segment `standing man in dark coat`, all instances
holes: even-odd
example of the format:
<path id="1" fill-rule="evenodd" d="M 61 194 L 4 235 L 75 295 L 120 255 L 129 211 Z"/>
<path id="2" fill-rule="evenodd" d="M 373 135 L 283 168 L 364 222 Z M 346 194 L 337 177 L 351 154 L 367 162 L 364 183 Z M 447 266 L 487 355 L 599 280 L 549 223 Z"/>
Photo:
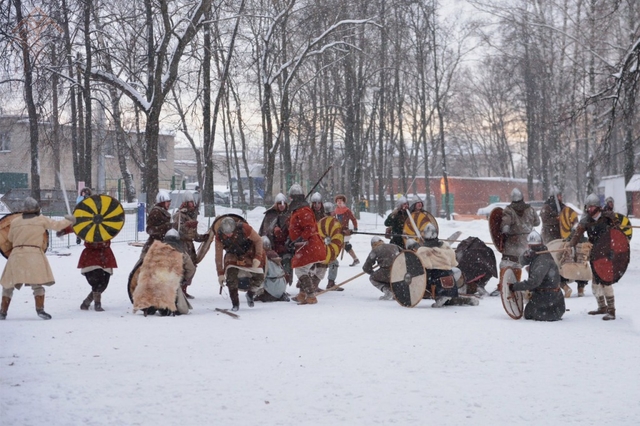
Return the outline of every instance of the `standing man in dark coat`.
<path id="1" fill-rule="evenodd" d="M 143 247 L 140 258 L 143 258 L 151 245 L 155 240 L 163 241 L 166 232 L 172 228 L 171 219 L 171 215 L 168 210 L 171 204 L 171 200 L 169 192 L 163 189 L 159 190 L 155 200 L 156 204 L 151 209 L 148 214 L 147 219 L 146 231 L 148 235 L 148 239 Z"/>
<path id="2" fill-rule="evenodd" d="M 509 285 L 511 291 L 531 291 L 531 298 L 524 310 L 524 318 L 529 320 L 546 321 L 556 321 L 561 319 L 565 311 L 565 305 L 564 298 L 560 289 L 560 274 L 557 266 L 550 253 L 539 253 L 548 249 L 542 242 L 542 238 L 536 231 L 532 231 L 528 237 L 528 250 L 521 255 L 520 262 L 523 266 L 529 265 L 529 279 Z"/>
<path id="3" fill-rule="evenodd" d="M 371 240 L 371 250 L 362 268 L 364 272 L 370 275 L 369 279 L 372 285 L 384 294 L 378 299 L 383 300 L 393 300 L 393 294 L 390 288 L 390 274 L 394 259 L 400 252 L 398 245 L 384 243 L 380 237 L 374 236 Z M 380 266 L 377 270 L 373 271 L 376 266 Z"/>
<path id="4" fill-rule="evenodd" d="M 612 211 L 603 211 L 600 205 L 599 197 L 595 194 L 590 194 L 585 201 L 586 209 L 586 213 L 580 221 L 576 230 L 569 244 L 574 249 L 586 231 L 590 243 L 595 246 L 598 240 L 610 229 L 619 226 L 617 218 Z M 604 314 L 603 320 L 616 320 L 615 300 L 613 288 L 613 283 L 606 283 L 602 281 L 594 271 L 592 285 L 594 295 L 597 299 L 598 306 L 597 310 L 587 312 L 590 315 L 599 315 Z M 592 270 L 594 270 L 592 262 L 590 261 Z"/>
<path id="5" fill-rule="evenodd" d="M 560 231 L 560 215 L 565 206 L 562 193 L 555 187 L 551 189 L 551 193 L 543 205 L 540 211 L 540 217 L 542 224 L 541 235 L 544 244 L 548 244 L 551 241 L 562 238 Z"/>
<path id="6" fill-rule="evenodd" d="M 282 193 L 278 193 L 275 198 L 275 202 L 273 206 L 265 211 L 265 215 L 259 230 L 259 235 L 268 237 L 271 243 L 271 247 L 281 259 L 281 265 L 284 270 L 287 283 L 291 285 L 293 279 L 293 275 L 291 265 L 291 260 L 294 252 L 287 243 L 288 235 L 289 220 L 291 214 L 289 210 L 286 196 Z"/>
<path id="7" fill-rule="evenodd" d="M 405 249 L 405 244 L 402 235 L 404 231 L 404 224 L 408 217 L 408 209 L 409 205 L 406 197 L 402 196 L 395 202 L 395 209 L 389 214 L 384 223 L 385 226 L 390 228 L 391 234 L 393 234 L 389 242 L 396 245 L 403 250 Z"/>

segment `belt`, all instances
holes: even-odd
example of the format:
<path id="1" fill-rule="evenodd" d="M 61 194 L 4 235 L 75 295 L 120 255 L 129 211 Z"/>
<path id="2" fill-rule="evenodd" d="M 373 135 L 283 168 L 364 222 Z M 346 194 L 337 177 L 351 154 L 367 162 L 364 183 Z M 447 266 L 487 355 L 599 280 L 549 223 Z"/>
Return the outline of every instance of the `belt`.
<path id="1" fill-rule="evenodd" d="M 519 259 L 517 256 L 505 255 L 503 255 L 502 258 L 506 260 L 512 261 L 513 262 L 518 263 Z"/>
<path id="2" fill-rule="evenodd" d="M 43 248 L 41 246 L 31 245 L 17 245 L 19 246 L 15 246 L 12 248 L 27 247 L 31 247 L 41 249 Z"/>
<path id="3" fill-rule="evenodd" d="M 559 292 L 560 290 L 560 288 L 558 287 L 554 288 L 539 288 L 535 289 L 535 291 L 542 292 Z"/>

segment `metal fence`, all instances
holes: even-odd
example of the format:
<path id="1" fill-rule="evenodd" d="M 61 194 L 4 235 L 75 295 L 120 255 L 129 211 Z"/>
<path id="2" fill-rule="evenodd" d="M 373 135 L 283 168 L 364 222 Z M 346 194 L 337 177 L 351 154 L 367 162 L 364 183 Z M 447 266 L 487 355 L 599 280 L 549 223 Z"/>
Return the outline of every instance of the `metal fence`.
<path id="1" fill-rule="evenodd" d="M 138 225 L 139 219 L 138 209 L 144 209 L 144 207 L 140 207 L 136 208 L 125 208 L 125 219 L 123 227 L 117 235 L 111 241 L 115 243 L 122 242 L 130 242 L 139 240 L 139 234 Z M 67 235 L 61 238 L 57 237 L 55 231 L 49 231 L 49 251 L 53 251 L 60 248 L 67 248 L 76 245 L 76 235 L 73 233 Z M 46 215 L 54 219 L 62 219 L 65 213 L 49 213 Z M 142 237 L 146 239 L 146 234 Z"/>

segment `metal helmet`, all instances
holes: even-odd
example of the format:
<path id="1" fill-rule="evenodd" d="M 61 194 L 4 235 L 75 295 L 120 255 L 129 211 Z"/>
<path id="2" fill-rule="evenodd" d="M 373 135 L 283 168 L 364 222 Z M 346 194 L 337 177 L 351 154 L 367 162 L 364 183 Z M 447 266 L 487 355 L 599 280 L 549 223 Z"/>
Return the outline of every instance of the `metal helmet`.
<path id="1" fill-rule="evenodd" d="M 424 203 L 423 201 L 419 196 L 415 195 L 416 196 L 412 197 L 410 204 L 410 208 L 412 208 L 418 203 L 422 203 L 424 207 Z"/>
<path id="2" fill-rule="evenodd" d="M 271 242 L 269 238 L 266 236 L 262 236 L 261 239 L 262 239 L 263 247 L 266 250 L 268 250 L 272 248 Z"/>
<path id="3" fill-rule="evenodd" d="M 156 196 L 155 200 L 156 204 L 163 202 L 170 202 L 171 200 L 170 193 L 166 190 L 162 190 L 161 188 Z"/>
<path id="4" fill-rule="evenodd" d="M 322 196 L 319 192 L 315 192 L 311 197 L 311 201 L 312 203 L 316 202 L 321 203 L 322 201 Z"/>
<path id="5" fill-rule="evenodd" d="M 289 197 L 304 195 L 302 188 L 299 184 L 293 184 L 290 188 L 288 193 Z"/>
<path id="6" fill-rule="evenodd" d="M 191 191 L 185 191 L 182 195 L 182 202 L 195 202 L 193 194 Z"/>
<path id="7" fill-rule="evenodd" d="M 24 199 L 23 204 L 23 212 L 28 213 L 36 213 L 40 211 L 40 207 L 38 201 L 31 197 L 28 197 Z"/>
<path id="8" fill-rule="evenodd" d="M 384 242 L 383 241 L 379 236 L 373 236 L 371 240 L 371 247 L 374 248 L 380 244 Z"/>
<path id="9" fill-rule="evenodd" d="M 230 234 L 234 232 L 236 228 L 236 221 L 231 217 L 226 217 L 221 220 L 219 228 L 220 231 L 225 234 Z"/>
<path id="10" fill-rule="evenodd" d="M 610 201 L 613 205 L 614 203 L 614 199 L 611 197 L 607 197 L 605 200 L 605 204 L 608 204 Z"/>
<path id="11" fill-rule="evenodd" d="M 426 227 L 423 229 L 422 234 L 423 238 L 427 240 L 431 240 L 439 238 L 438 237 L 438 230 L 432 223 L 428 223 Z"/>
<path id="12" fill-rule="evenodd" d="M 523 199 L 523 195 L 519 188 L 514 188 L 511 192 L 511 193 L 510 197 L 512 202 L 516 202 L 524 200 Z"/>
<path id="13" fill-rule="evenodd" d="M 600 207 L 600 201 L 599 197 L 595 194 L 592 193 L 587 197 L 585 201 L 585 205 L 588 207 Z"/>
<path id="14" fill-rule="evenodd" d="M 528 245 L 532 246 L 537 245 L 541 245 L 542 243 L 542 238 L 540 234 L 536 231 L 534 229 L 527 237 L 527 241 Z"/>
<path id="15" fill-rule="evenodd" d="M 285 195 L 282 193 L 278 193 L 275 198 L 275 203 L 282 203 L 286 204 L 287 203 L 287 199 Z"/>
<path id="16" fill-rule="evenodd" d="M 165 235 L 164 240 L 167 241 L 179 241 L 180 239 L 180 237 L 179 232 L 175 229 L 170 229 Z"/>
<path id="17" fill-rule="evenodd" d="M 405 196 L 401 196 L 396 200 L 395 205 L 396 208 L 400 208 L 402 205 L 407 203 L 408 202 L 406 197 Z"/>
<path id="18" fill-rule="evenodd" d="M 327 203 L 323 203 L 324 209 L 325 209 L 325 213 L 330 214 L 334 212 L 335 210 L 335 206 L 334 204 L 330 202 L 325 202 Z"/>

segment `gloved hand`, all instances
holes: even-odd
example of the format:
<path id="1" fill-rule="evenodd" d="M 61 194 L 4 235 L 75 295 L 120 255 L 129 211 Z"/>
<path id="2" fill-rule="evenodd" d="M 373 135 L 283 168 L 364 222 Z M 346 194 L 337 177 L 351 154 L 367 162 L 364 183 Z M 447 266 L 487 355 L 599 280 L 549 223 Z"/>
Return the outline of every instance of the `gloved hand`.
<path id="1" fill-rule="evenodd" d="M 67 214 L 63 216 L 66 220 L 70 221 L 72 225 L 75 225 L 76 223 L 76 217 L 72 215 L 68 214 Z"/>
<path id="2" fill-rule="evenodd" d="M 223 287 L 225 284 L 225 277 L 224 275 L 220 275 L 219 277 L 218 275 L 218 281 L 220 286 Z"/>
<path id="3" fill-rule="evenodd" d="M 252 267 L 254 268 L 258 268 L 260 267 L 260 263 L 261 263 L 259 259 L 255 258 L 252 261 Z"/>
<path id="4" fill-rule="evenodd" d="M 346 236 L 350 236 L 352 234 L 352 230 L 351 230 L 347 228 L 346 228 L 344 229 L 343 230 L 343 235 Z"/>
<path id="5" fill-rule="evenodd" d="M 197 228 L 198 222 L 196 221 L 190 220 L 192 221 L 186 221 L 184 224 L 185 227 L 188 228 Z"/>
<path id="6" fill-rule="evenodd" d="M 280 227 L 275 227 L 274 230 L 274 236 L 278 238 L 279 239 L 281 239 L 283 235 L 283 233 Z"/>
<path id="7" fill-rule="evenodd" d="M 575 259 L 576 257 L 576 251 L 575 246 L 570 246 L 566 248 L 566 250 L 568 254 L 571 258 L 571 259 Z"/>
<path id="8" fill-rule="evenodd" d="M 56 236 L 60 238 L 68 234 L 70 234 L 74 232 L 72 227 L 71 225 L 66 228 L 60 231 L 58 231 L 56 232 Z"/>

